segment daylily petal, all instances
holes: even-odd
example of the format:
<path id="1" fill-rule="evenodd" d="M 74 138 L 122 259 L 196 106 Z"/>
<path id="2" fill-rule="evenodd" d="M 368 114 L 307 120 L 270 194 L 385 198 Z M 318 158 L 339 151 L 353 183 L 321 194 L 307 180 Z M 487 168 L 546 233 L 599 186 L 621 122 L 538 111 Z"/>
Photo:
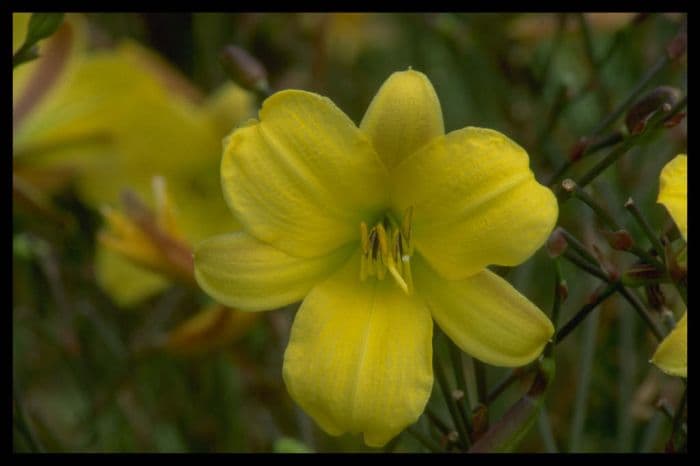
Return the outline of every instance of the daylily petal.
<path id="1" fill-rule="evenodd" d="M 674 328 L 659 345 L 651 361 L 654 364 L 667 374 L 674 376 L 687 377 L 687 311 Z"/>
<path id="2" fill-rule="evenodd" d="M 359 256 L 355 255 L 347 265 L 326 281 L 314 288 L 304 301 L 295 318 L 284 359 L 283 374 L 290 395 L 330 435 L 339 435 L 344 432 L 363 432 L 365 441 L 370 446 L 382 446 L 420 416 L 431 393 L 432 381 L 432 322 L 428 311 L 419 299 L 406 295 L 390 279 L 359 281 Z"/>
<path id="3" fill-rule="evenodd" d="M 492 130 L 471 127 L 453 132 L 431 143 L 396 167 L 393 174 L 392 204 L 397 219 L 408 207 L 413 206 L 413 228 L 416 247 L 439 273 L 447 279 L 456 280 L 475 274 L 490 264 L 517 265 L 529 257 L 543 244 L 556 222 L 558 210 L 556 199 L 551 191 L 538 183 L 530 169 L 527 153 L 519 146 L 501 133 Z"/>
<path id="4" fill-rule="evenodd" d="M 437 324 L 463 351 L 489 364 L 508 367 L 525 365 L 537 357 L 554 332 L 553 325 L 545 314 L 501 277 L 487 270 L 463 280 L 447 281 L 430 268 L 419 256 L 414 262 L 414 277 L 417 291 L 423 298 Z"/>
<path id="5" fill-rule="evenodd" d="M 359 226 L 361 221 L 376 217 L 386 205 L 386 172 L 367 139 L 344 113 L 328 99 L 309 92 L 291 90 L 276 93 L 265 101 L 260 112 L 260 121 L 252 121 L 233 132 L 227 143 L 221 166 L 222 183 L 227 203 L 247 231 L 258 239 L 297 257 L 313 257 L 325 254 L 352 240 L 359 240 Z"/>
<path id="6" fill-rule="evenodd" d="M 687 239 L 687 156 L 681 153 L 665 165 L 660 176 L 660 191 L 657 201 L 665 206 L 676 224 L 684 239 Z"/>
<path id="7" fill-rule="evenodd" d="M 243 310 L 254 311 L 274 309 L 302 299 L 316 283 L 336 269 L 352 252 L 352 247 L 341 248 L 328 255 L 312 259 L 302 259 L 293 257 L 244 233 L 235 233 L 211 238 L 199 244 L 194 253 L 195 276 L 199 285 L 210 295 L 223 304 Z"/>
<path id="8" fill-rule="evenodd" d="M 432 84 L 424 74 L 413 70 L 395 72 L 386 80 L 372 101 L 365 114 L 360 126 L 361 130 L 368 135 L 376 151 L 389 170 L 414 152 L 432 140 L 444 134 L 444 129 L 441 106 Z"/>

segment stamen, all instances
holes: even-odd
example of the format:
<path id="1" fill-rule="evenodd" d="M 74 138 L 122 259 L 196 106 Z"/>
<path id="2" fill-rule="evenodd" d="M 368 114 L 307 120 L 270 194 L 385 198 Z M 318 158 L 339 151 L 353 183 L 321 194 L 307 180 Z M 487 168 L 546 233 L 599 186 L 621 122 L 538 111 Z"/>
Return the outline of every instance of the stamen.
<path id="1" fill-rule="evenodd" d="M 387 216 L 369 230 L 365 222 L 361 222 L 360 228 L 362 251 L 360 274 L 360 279 L 363 281 L 370 277 L 375 277 L 380 280 L 384 279 L 388 270 L 394 280 L 405 293 L 411 294 L 413 287 L 410 266 L 410 259 L 413 249 L 411 237 L 412 206 L 404 214 L 400 228 L 393 219 Z"/>

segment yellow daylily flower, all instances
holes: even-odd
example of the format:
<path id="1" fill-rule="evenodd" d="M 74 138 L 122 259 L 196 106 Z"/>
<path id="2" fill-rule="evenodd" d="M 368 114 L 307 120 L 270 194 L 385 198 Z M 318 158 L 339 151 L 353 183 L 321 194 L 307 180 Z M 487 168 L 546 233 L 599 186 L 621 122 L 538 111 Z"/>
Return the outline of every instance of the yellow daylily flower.
<path id="1" fill-rule="evenodd" d="M 675 327 L 664 339 L 659 345 L 651 360 L 651 362 L 661 369 L 664 372 L 673 376 L 687 377 L 687 311 L 682 317 Z"/>
<path id="2" fill-rule="evenodd" d="M 275 93 L 264 102 L 258 118 L 236 129 L 227 139 L 220 167 L 225 199 L 245 231 L 207 239 L 195 249 L 195 275 L 201 287 L 220 302 L 248 311 L 272 309 L 303 299 L 293 324 L 282 373 L 291 396 L 330 435 L 361 431 L 368 446 L 382 446 L 421 415 L 432 389 L 432 319 L 462 350 L 490 364 L 517 367 L 535 359 L 555 330 L 547 317 L 506 281 L 485 268 L 488 264 L 519 265 L 544 243 L 556 222 L 558 207 L 552 192 L 535 181 L 526 151 L 505 136 L 493 130 L 470 127 L 444 134 L 442 111 L 433 86 L 424 74 L 411 70 L 391 74 L 371 103 L 359 128 L 327 98 L 297 89 Z"/>
<path id="3" fill-rule="evenodd" d="M 665 206 L 678 228 L 684 240 L 687 240 L 687 156 L 684 154 L 680 154 L 665 165 L 661 172 L 660 179 L 660 188 L 657 201 Z"/>
<path id="4" fill-rule="evenodd" d="M 663 167 L 660 177 L 660 187 L 658 202 L 664 205 L 679 229 L 683 239 L 687 241 L 687 155 L 679 154 Z M 667 374 L 675 376 L 687 377 L 687 312 L 685 312 L 676 326 L 659 345 L 651 361 L 654 364 Z"/>

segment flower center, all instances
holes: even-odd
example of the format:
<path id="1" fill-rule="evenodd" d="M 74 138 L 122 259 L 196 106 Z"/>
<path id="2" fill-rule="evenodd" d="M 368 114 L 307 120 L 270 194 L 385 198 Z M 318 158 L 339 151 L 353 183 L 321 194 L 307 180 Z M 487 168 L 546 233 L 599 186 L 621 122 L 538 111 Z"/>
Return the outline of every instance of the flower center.
<path id="1" fill-rule="evenodd" d="M 411 229 L 413 208 L 409 207 L 403 214 L 401 225 L 397 225 L 391 216 L 385 215 L 383 220 L 369 229 L 364 221 L 360 223 L 362 252 L 360 278 L 363 282 L 369 277 L 376 277 L 382 281 L 388 272 L 406 294 L 412 294 L 413 286 L 410 264 L 410 260 L 413 253 L 413 244 L 411 240 Z"/>

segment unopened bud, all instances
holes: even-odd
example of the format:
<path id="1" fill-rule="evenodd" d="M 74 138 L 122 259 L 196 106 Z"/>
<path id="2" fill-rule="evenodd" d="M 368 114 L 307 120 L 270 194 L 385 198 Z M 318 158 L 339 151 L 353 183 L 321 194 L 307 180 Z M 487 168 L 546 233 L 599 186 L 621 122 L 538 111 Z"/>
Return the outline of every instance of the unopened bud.
<path id="1" fill-rule="evenodd" d="M 645 128 L 647 123 L 652 116 L 660 111 L 666 113 L 680 100 L 680 91 L 676 88 L 668 86 L 661 86 L 656 88 L 638 100 L 628 111 L 625 121 L 626 127 L 631 134 L 640 134 Z"/>
<path id="2" fill-rule="evenodd" d="M 488 409 L 486 405 L 479 403 L 474 409 L 472 413 L 473 425 L 473 441 L 477 440 L 487 431 L 489 422 L 488 415 Z"/>
<path id="3" fill-rule="evenodd" d="M 627 251 L 631 249 L 635 244 L 634 240 L 628 231 L 623 229 L 613 232 L 605 230 L 600 231 L 605 237 L 608 243 L 613 249 L 621 251 Z"/>
<path id="4" fill-rule="evenodd" d="M 258 60 L 242 48 L 232 45 L 224 47 L 221 53 L 220 58 L 221 63 L 231 79 L 245 89 L 266 94 L 269 93 L 266 68 Z"/>
<path id="5" fill-rule="evenodd" d="M 551 258 L 555 258 L 561 255 L 565 251 L 568 246 L 568 243 L 561 229 L 558 226 L 550 235 L 546 243 L 546 248 L 547 252 Z"/>

